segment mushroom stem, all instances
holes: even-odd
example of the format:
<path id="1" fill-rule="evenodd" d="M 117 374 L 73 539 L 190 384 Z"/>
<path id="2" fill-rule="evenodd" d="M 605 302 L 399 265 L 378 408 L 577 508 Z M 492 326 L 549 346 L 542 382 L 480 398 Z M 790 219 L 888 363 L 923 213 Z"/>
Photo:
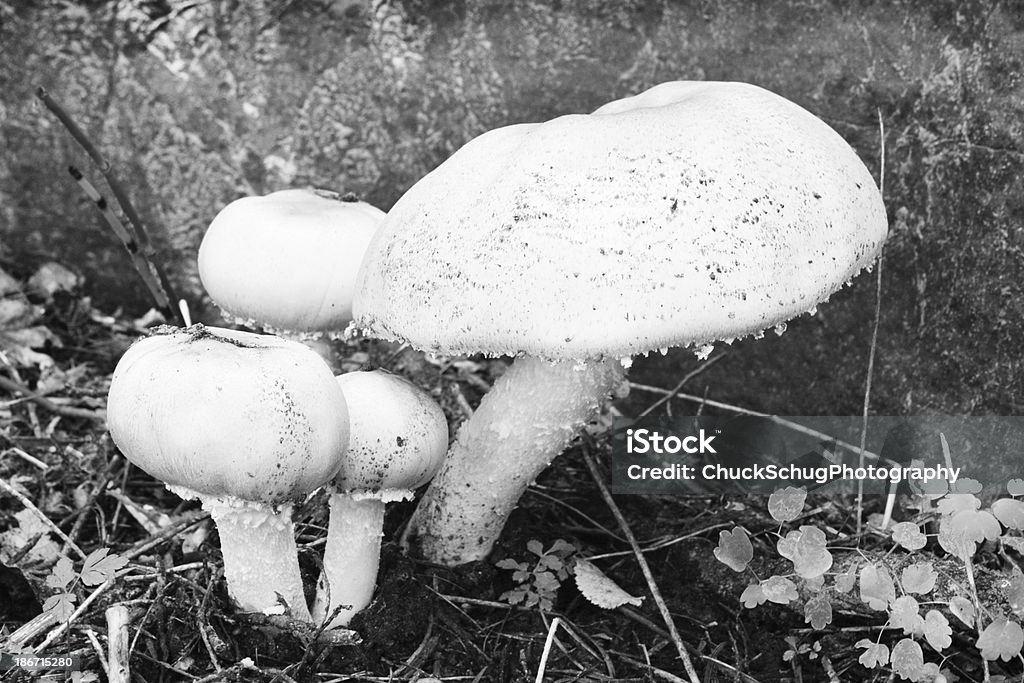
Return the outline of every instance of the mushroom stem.
<path id="1" fill-rule="evenodd" d="M 229 595 L 243 611 L 271 613 L 280 608 L 282 599 L 286 602 L 294 619 L 311 621 L 304 594 L 291 518 L 291 505 L 282 505 L 277 513 L 267 507 L 250 503 L 205 498 L 202 505 L 210 512 L 219 533 Z"/>
<path id="2" fill-rule="evenodd" d="M 372 494 L 357 494 L 337 492 L 330 496 L 330 518 L 323 560 L 323 571 L 318 582 L 316 597 L 313 606 L 313 620 L 319 624 L 341 607 L 326 628 L 346 627 L 354 616 L 371 602 L 377 576 L 386 501 Z"/>
<path id="3" fill-rule="evenodd" d="M 524 490 L 571 442 L 588 420 L 592 419 L 624 374 L 619 360 L 551 362 L 528 356 L 517 359 L 486 395 L 475 413 L 462 425 L 442 467 L 417 508 L 403 539 L 403 545 L 429 561 L 450 566 L 483 559 L 489 552 Z"/>

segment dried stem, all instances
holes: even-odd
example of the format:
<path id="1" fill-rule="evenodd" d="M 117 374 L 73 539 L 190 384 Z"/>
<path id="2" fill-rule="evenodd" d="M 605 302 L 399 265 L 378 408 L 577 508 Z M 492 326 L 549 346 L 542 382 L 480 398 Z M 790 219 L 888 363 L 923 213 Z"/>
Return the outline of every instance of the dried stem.
<path id="1" fill-rule="evenodd" d="M 618 523 L 623 534 L 627 539 L 643 574 L 653 598 L 665 623 L 677 652 L 692 683 L 697 683 L 701 680 L 697 674 L 670 612 L 662 596 L 648 564 L 629 525 L 616 504 L 602 478 L 595 461 L 585 443 L 582 452 L 587 466 L 606 504 Z"/>
<path id="2" fill-rule="evenodd" d="M 154 249 L 143 221 L 131 202 L 122 185 L 113 172 L 112 165 L 100 152 L 86 134 L 63 108 L 44 88 L 40 87 L 36 92 L 37 97 L 55 116 L 96 165 L 103 175 L 117 202 L 128 221 L 128 234 L 133 233 L 134 239 L 126 240 L 118 234 L 134 259 L 135 253 L 131 245 L 137 243 L 137 251 L 147 263 L 147 269 L 151 268 L 162 290 L 162 296 L 154 295 L 158 306 L 168 320 L 177 319 L 180 325 L 184 323 L 179 314 L 168 302 L 176 300 L 173 288 L 166 275 L 156 262 Z M 81 183 L 81 173 L 75 178 Z M 90 196 L 93 200 L 99 206 L 98 200 Z M 71 170 L 74 177 L 77 170 Z"/>

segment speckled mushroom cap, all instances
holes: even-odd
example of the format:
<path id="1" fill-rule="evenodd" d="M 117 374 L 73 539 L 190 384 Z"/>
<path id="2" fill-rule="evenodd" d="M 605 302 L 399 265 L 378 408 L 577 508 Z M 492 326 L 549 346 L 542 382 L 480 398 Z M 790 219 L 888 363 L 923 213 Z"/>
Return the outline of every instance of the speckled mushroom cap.
<path id="1" fill-rule="evenodd" d="M 490 131 L 473 140 L 411 188 L 392 209 L 369 247 L 356 287 L 355 325 L 374 337 L 405 340 L 423 350 L 446 354 L 535 355 L 553 360 L 627 356 L 656 349 L 735 338 L 760 331 L 813 308 L 874 260 L 884 241 L 888 226 L 881 196 L 869 172 L 848 144 L 826 124 L 795 104 L 759 87 L 742 83 L 672 82 L 606 105 L 590 115 L 568 115 L 540 124 L 521 124 Z"/>
<path id="2" fill-rule="evenodd" d="M 240 322 L 284 332 L 342 331 L 351 320 L 351 304 L 356 275 L 368 244 L 386 214 L 370 204 L 319 190 L 292 189 L 234 200 L 218 213 L 205 233 L 198 255 L 199 273 L 204 286 L 216 304 Z"/>
<path id="3" fill-rule="evenodd" d="M 350 438 L 344 464 L 334 483 L 336 489 L 345 492 L 363 492 L 384 499 L 403 498 L 432 478 L 441 464 L 448 447 L 448 428 L 445 414 L 429 395 L 402 377 L 378 370 L 342 374 L 336 378 L 346 397 L 350 420 Z"/>
<path id="4" fill-rule="evenodd" d="M 290 502 L 327 483 L 338 471 L 348 439 L 348 420 L 344 396 L 327 365 L 316 353 L 301 344 L 273 336 L 199 326 L 144 338 L 128 349 L 114 370 L 108 400 L 108 427 L 114 441 L 129 460 L 185 497 L 205 496 L 267 504 Z"/>

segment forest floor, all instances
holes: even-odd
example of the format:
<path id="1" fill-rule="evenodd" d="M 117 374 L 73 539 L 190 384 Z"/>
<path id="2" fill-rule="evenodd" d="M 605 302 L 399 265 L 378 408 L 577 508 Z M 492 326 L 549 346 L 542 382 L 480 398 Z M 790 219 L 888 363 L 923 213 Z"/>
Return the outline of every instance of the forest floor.
<path id="1" fill-rule="evenodd" d="M 864 594 L 828 587 L 830 622 L 811 625 L 812 582 L 802 582 L 775 550 L 783 528 L 822 528 L 837 559 L 829 575 L 836 587 L 869 563 L 897 572 L 913 560 L 928 560 L 941 577 L 943 613 L 955 615 L 950 586 L 967 586 L 965 568 L 934 547 L 898 554 L 889 534 L 867 524 L 859 529 L 853 496 L 814 496 L 782 525 L 763 496 L 702 493 L 687 496 L 607 495 L 610 448 L 606 430 L 596 429 L 549 468 L 523 498 L 489 558 L 457 568 L 438 568 L 404 556 L 393 542 L 414 509 L 411 502 L 389 506 L 376 600 L 333 638 L 279 618 L 238 614 L 227 598 L 216 530 L 197 503 L 182 501 L 124 459 L 106 433 L 103 408 L 113 366 L 130 343 L 145 334 L 144 322 L 101 314 L 57 272 L 7 292 L 7 300 L 32 306 L 6 321 L 3 384 L 10 396 L 0 407 L 0 615 L 7 635 L 0 652 L 77 657 L 80 673 L 55 671 L 52 680 L 102 681 L 108 673 L 108 623 L 124 605 L 129 639 L 127 661 L 135 681 L 688 681 L 680 650 L 684 648 L 701 680 L 878 680 L 902 665 L 864 668 L 862 639 L 889 645 L 901 638 L 892 613 L 865 604 Z M 437 397 L 453 426 L 462 421 L 505 367 L 503 360 L 433 360 L 405 347 L 365 340 L 320 344 L 339 371 L 383 367 L 407 377 Z M 972 645 L 978 634 L 950 617 L 953 649 L 924 656 L 935 668 L 917 671 L 917 680 L 980 680 L 995 673 L 1019 681 L 1020 659 L 984 663 Z M 972 567 L 977 596 L 989 616 L 1017 613 L 1005 549 L 980 551 Z M 312 592 L 326 531 L 326 496 L 318 492 L 295 509 L 302 570 Z M 670 394 L 685 388 L 672 376 L 661 393 L 637 387 L 614 408 L 628 418 L 649 409 L 696 411 Z M 775 574 L 798 580 L 800 594 L 749 609 L 740 602 L 746 588 Z M 755 555 L 739 573 L 715 558 L 727 545 L 721 535 L 741 525 L 749 535 Z M 598 608 L 593 585 L 578 584 L 582 559 L 599 569 L 615 599 Z M 869 496 L 863 515 L 880 513 L 885 499 Z M 0 680 L 19 680 L 28 674 L 12 668 Z M 925 525 L 936 516 L 903 514 Z M 637 554 L 644 556 L 651 575 L 646 578 Z"/>

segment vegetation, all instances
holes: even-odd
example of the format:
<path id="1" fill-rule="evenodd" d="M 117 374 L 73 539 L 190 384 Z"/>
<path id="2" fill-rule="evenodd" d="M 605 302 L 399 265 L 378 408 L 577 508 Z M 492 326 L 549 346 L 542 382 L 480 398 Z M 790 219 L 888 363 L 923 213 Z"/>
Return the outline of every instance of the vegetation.
<path id="1" fill-rule="evenodd" d="M 33 94 L 41 85 L 63 104 L 109 158 L 147 224 L 169 277 L 200 319 L 217 319 L 196 274 L 196 253 L 204 230 L 218 210 L 237 197 L 310 184 L 357 195 L 382 209 L 469 138 L 496 126 L 580 111 L 672 78 L 754 81 L 802 105 L 834 126 L 882 178 L 879 120 L 884 123 L 884 189 L 891 227 L 878 295 L 881 313 L 869 408 L 874 414 L 957 413 L 1010 414 L 1024 410 L 1024 232 L 1024 5 L 1018 0 L 803 1 L 538 0 L 214 1 L 142 0 L 22 3 L 0 0 L 0 389 L 0 619 L 12 630 L 49 614 L 40 631 L 0 645 L 78 655 L 92 678 L 103 673 L 107 606 L 129 606 L 132 672 L 141 680 L 534 680 L 543 660 L 547 680 L 686 680 L 677 649 L 685 643 L 699 672 L 742 680 L 867 680 L 884 671 L 909 678 L 1019 676 L 1019 569 L 1019 549 L 998 524 L 972 554 L 931 545 L 910 551 L 894 532 L 869 528 L 858 535 L 850 500 L 814 500 L 772 555 L 780 520 L 762 498 L 628 496 L 611 508 L 599 494 L 607 442 L 587 438 L 529 491 L 489 560 L 446 571 L 415 564 L 386 543 L 375 603 L 351 622 L 355 635 L 324 642 L 324 634 L 277 620 L 241 617 L 229 606 L 215 531 L 206 516 L 127 464 L 105 433 L 103 411 L 112 368 L 129 343 L 144 332 L 150 300 L 127 255 L 65 168 L 72 163 L 101 188 L 101 175 Z M 859 414 L 863 403 L 876 290 L 874 277 L 861 277 L 813 316 L 794 320 L 785 335 L 740 341 L 700 365 L 687 350 L 636 361 L 632 396 L 616 404 L 624 415 L 639 415 L 659 399 L 638 386 L 670 388 L 694 369 L 685 391 L 771 414 Z M 331 342 L 334 364 L 349 370 L 381 366 L 409 378 L 436 398 L 455 425 L 505 368 L 499 359 L 436 361 L 389 344 Z M 328 519 L 322 493 L 294 510 L 306 587 L 314 586 Z M 839 545 L 858 548 L 857 563 L 835 561 L 828 585 L 859 585 L 847 602 L 802 601 L 810 568 L 791 559 L 802 542 L 801 562 L 814 568 Z M 775 580 L 756 610 L 739 603 L 749 582 L 733 564 Z M 962 588 L 973 612 L 988 611 L 982 626 L 953 595 L 924 590 L 930 571 Z M 591 600 L 594 565 L 626 597 Z M 390 507 L 384 537 L 392 541 L 411 513 L 410 503 Z M 896 517 L 926 532 L 936 520 L 903 508 Z M 637 537 L 654 579 L 645 578 L 627 540 Z M 744 527 L 753 559 L 739 562 L 737 525 Z M 697 408 L 678 398 L 656 404 L 680 414 Z M 676 625 L 663 622 L 651 588 L 656 587 Z M 1005 528 L 1011 511 L 983 501 Z M 908 610 L 908 595 L 943 605 Z M 881 512 L 883 500 L 868 499 L 868 512 Z"/>

